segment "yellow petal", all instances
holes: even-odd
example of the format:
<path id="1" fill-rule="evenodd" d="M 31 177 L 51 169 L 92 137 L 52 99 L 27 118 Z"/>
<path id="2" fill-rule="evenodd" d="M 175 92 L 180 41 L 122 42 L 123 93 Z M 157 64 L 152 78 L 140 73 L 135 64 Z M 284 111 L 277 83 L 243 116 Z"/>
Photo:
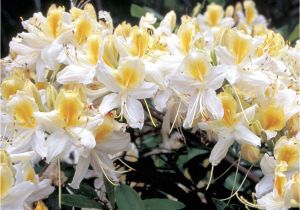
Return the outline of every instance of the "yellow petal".
<path id="1" fill-rule="evenodd" d="M 61 20 L 62 12 L 64 11 L 64 7 L 56 7 L 56 5 L 52 5 L 49 9 L 47 15 L 47 23 L 50 34 L 53 38 L 56 38 L 59 34 L 61 26 Z"/>
<path id="2" fill-rule="evenodd" d="M 178 30 L 177 35 L 179 39 L 181 45 L 183 49 L 184 53 L 188 53 L 190 49 L 192 42 L 193 39 L 195 34 L 195 27 L 193 23 L 189 21 L 186 21 L 182 23 Z"/>
<path id="3" fill-rule="evenodd" d="M 246 20 L 246 22 L 248 25 L 252 23 L 252 22 L 257 16 L 257 11 L 255 5 L 255 3 L 251 0 L 246 0 L 243 5 L 244 5 Z"/>
<path id="4" fill-rule="evenodd" d="M 132 40 L 132 46 L 130 50 L 130 51 L 133 56 L 137 56 L 140 57 L 144 56 L 148 47 L 149 41 L 149 34 L 143 29 L 133 28 L 131 32 L 130 36 Z"/>
<path id="5" fill-rule="evenodd" d="M 212 3 L 207 6 L 207 9 L 205 13 L 205 17 L 208 24 L 213 27 L 214 26 L 218 25 L 218 24 L 223 17 L 224 15 L 224 11 L 222 7 L 221 6 L 214 3 Z"/>
<path id="6" fill-rule="evenodd" d="M 65 124 L 66 127 L 75 126 L 79 124 L 80 122 L 80 117 L 83 111 L 84 105 L 80 99 L 79 93 L 77 91 L 67 90 L 61 90 L 57 97 L 56 104 L 56 110 L 58 110 L 59 114 L 60 117 L 64 120 Z"/>
<path id="7" fill-rule="evenodd" d="M 269 105 L 269 106 L 263 109 L 262 108 L 261 123 L 263 128 L 267 130 L 278 131 L 282 129 L 285 125 L 285 116 L 284 111 L 282 107 L 278 107 L 274 105 Z"/>
<path id="8" fill-rule="evenodd" d="M 114 124 L 113 120 L 110 116 L 106 116 L 104 119 L 103 123 L 95 129 L 94 133 L 95 135 L 96 142 L 99 142 L 104 140 L 113 132 L 114 128 Z"/>
<path id="9" fill-rule="evenodd" d="M 74 35 L 75 37 L 76 42 L 79 44 L 83 44 L 87 39 L 90 34 L 91 34 L 93 27 L 91 20 L 83 15 L 79 20 L 76 26 L 76 30 Z"/>
<path id="10" fill-rule="evenodd" d="M 115 74 L 115 79 L 119 84 L 122 87 L 126 89 L 130 89 L 134 88 L 140 84 L 144 79 L 144 64 L 139 60 L 129 60 L 125 62 L 124 62 Z"/>
<path id="11" fill-rule="evenodd" d="M 222 118 L 222 123 L 227 126 L 230 126 L 235 125 L 236 121 L 237 123 L 236 116 L 237 108 L 237 104 L 233 96 L 227 93 L 223 92 L 219 94 L 220 99 L 221 97 L 222 104 L 224 111 L 223 120 Z"/>
<path id="12" fill-rule="evenodd" d="M 14 183 L 14 177 L 12 169 L 8 165 L 4 164 L 0 164 L 0 197 L 1 199 L 6 196 L 10 189 L 13 187 Z"/>
<path id="13" fill-rule="evenodd" d="M 193 53 L 189 55 L 188 55 L 185 60 L 184 63 L 184 69 L 188 75 L 192 77 L 192 78 L 201 82 L 202 82 L 205 76 L 209 69 L 209 63 L 207 62 L 207 58 L 206 58 L 200 53 Z"/>
<path id="14" fill-rule="evenodd" d="M 8 100 L 10 96 L 11 96 L 15 95 L 17 91 L 22 89 L 24 84 L 24 82 L 20 79 L 13 77 L 11 77 L 4 80 L 1 85 L 1 91 L 2 97 L 6 100 Z"/>
<path id="15" fill-rule="evenodd" d="M 98 35 L 93 35 L 89 37 L 87 41 L 87 54 L 91 63 L 92 64 L 96 64 L 98 62 L 100 47 L 101 43 L 100 38 Z"/>
<path id="16" fill-rule="evenodd" d="M 12 111 L 17 122 L 20 126 L 28 128 L 32 128 L 36 126 L 36 121 L 33 115 L 35 110 L 36 111 L 37 111 L 37 107 L 33 100 L 31 98 L 23 96 L 19 97 L 19 96 L 15 98 L 10 102 Z"/>

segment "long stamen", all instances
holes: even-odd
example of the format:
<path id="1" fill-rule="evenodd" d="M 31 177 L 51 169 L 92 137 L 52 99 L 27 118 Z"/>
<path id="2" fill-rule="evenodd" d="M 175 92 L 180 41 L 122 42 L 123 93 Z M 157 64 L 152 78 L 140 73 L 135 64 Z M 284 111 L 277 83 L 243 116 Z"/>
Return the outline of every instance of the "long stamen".
<path id="1" fill-rule="evenodd" d="M 213 182 L 217 181 L 219 179 L 227 173 L 234 165 L 235 164 L 231 164 L 223 173 L 212 181 Z"/>
<path id="2" fill-rule="evenodd" d="M 57 162 L 58 166 L 58 176 L 59 180 L 57 181 L 59 181 L 58 196 L 58 201 L 59 209 L 61 209 L 61 176 L 60 165 L 60 161 L 58 158 Z"/>
<path id="3" fill-rule="evenodd" d="M 132 171 L 136 171 L 136 170 L 127 164 L 122 160 L 120 158 L 116 159 L 118 160 L 123 164 L 131 170 L 127 170 L 129 171 L 134 170 Z"/>
<path id="4" fill-rule="evenodd" d="M 176 113 L 175 118 L 170 129 L 169 134 L 170 135 L 173 129 L 177 119 L 181 105 L 182 101 L 180 100 Z"/>
<path id="5" fill-rule="evenodd" d="M 154 127 L 158 127 L 157 126 L 154 121 L 153 119 L 148 105 L 146 99 L 143 99 L 147 109 L 149 116 L 150 119 L 152 124 L 153 124 Z"/>
<path id="6" fill-rule="evenodd" d="M 118 184 L 113 182 L 108 176 L 106 173 L 106 172 L 102 166 L 103 163 L 95 152 L 94 150 L 92 153 L 92 154 L 96 159 L 96 160 L 100 167 L 105 177 L 112 185 L 117 186 Z"/>
<path id="7" fill-rule="evenodd" d="M 244 109 L 242 105 L 241 101 L 235 88 L 233 85 L 231 85 L 237 98 L 241 109 L 244 117 L 248 124 L 250 124 L 250 123 L 244 111 Z"/>
<path id="8" fill-rule="evenodd" d="M 234 181 L 230 196 L 234 195 L 233 194 L 237 179 L 238 171 L 240 163 L 241 157 L 241 155 L 239 155 L 238 163 L 237 164 L 236 171 L 234 179 Z M 227 203 L 227 206 L 229 204 L 230 200 L 230 198 Z"/>
<path id="9" fill-rule="evenodd" d="M 245 176 L 241 183 L 239 187 L 234 194 L 233 194 L 229 197 L 228 198 L 220 199 L 220 201 L 224 201 L 230 199 L 236 195 L 243 185 L 247 178 L 247 177 L 251 170 L 253 166 L 253 164 L 252 164 L 245 175 Z"/>
<path id="10" fill-rule="evenodd" d="M 239 201 L 247 206 L 254 208 L 261 209 L 266 209 L 262 206 L 257 204 L 254 204 L 248 201 L 244 198 L 241 196 L 239 197 L 238 193 L 236 193 L 236 197 L 237 197 Z"/>
<path id="11" fill-rule="evenodd" d="M 209 181 L 207 185 L 206 189 L 207 191 L 212 181 L 213 173 L 214 169 L 214 165 L 212 165 L 212 167 L 210 175 Z"/>

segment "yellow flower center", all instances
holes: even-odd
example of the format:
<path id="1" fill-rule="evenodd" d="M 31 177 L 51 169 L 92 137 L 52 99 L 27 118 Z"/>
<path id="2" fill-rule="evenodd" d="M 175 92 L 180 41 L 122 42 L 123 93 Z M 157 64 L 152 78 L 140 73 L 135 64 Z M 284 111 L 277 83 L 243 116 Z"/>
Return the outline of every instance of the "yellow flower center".
<path id="1" fill-rule="evenodd" d="M 286 162 L 288 166 L 292 166 L 299 162 L 300 154 L 300 145 L 296 139 L 294 138 L 288 139 L 284 136 L 285 137 L 280 138 L 276 144 L 274 149 L 274 153 L 277 160 Z"/>
<path id="2" fill-rule="evenodd" d="M 186 71 L 188 75 L 192 77 L 192 78 L 201 82 L 203 81 L 206 74 L 209 68 L 209 64 L 207 61 L 207 59 L 199 53 L 195 53 L 190 55 L 185 59 L 184 68 L 185 72 Z"/>
<path id="3" fill-rule="evenodd" d="M 96 128 L 94 132 L 95 134 L 96 143 L 104 140 L 113 132 L 114 128 L 114 126 L 113 119 L 108 116 L 106 116 L 102 124 Z"/>
<path id="4" fill-rule="evenodd" d="M 183 48 L 184 53 L 188 53 L 190 49 L 193 38 L 195 34 L 195 27 L 193 23 L 189 21 L 185 21 L 187 22 L 183 22 L 179 28 L 177 34 L 178 37 L 182 48 Z"/>
<path id="5" fill-rule="evenodd" d="M 33 115 L 35 110 L 35 106 L 36 104 L 31 100 L 29 98 L 23 97 L 24 98 L 16 99 L 12 104 L 12 110 L 14 114 L 14 116 L 16 120 L 20 126 L 28 128 L 32 128 L 36 126 L 36 121 Z"/>
<path id="6" fill-rule="evenodd" d="M 229 39 L 228 41 L 229 49 L 235 57 L 236 59 L 236 63 L 239 64 L 245 59 L 252 46 L 250 38 L 243 34 L 239 32 L 236 32 L 233 31 L 227 35 Z"/>
<path id="7" fill-rule="evenodd" d="M 17 91 L 22 89 L 24 84 L 24 82 L 20 79 L 12 77 L 3 81 L 1 85 L 1 89 L 2 97 L 6 100 L 8 100 L 10 96 L 11 96 L 15 95 Z"/>
<path id="8" fill-rule="evenodd" d="M 88 37 L 91 33 L 93 28 L 91 21 L 86 17 L 82 16 L 79 20 L 76 26 L 75 37 L 75 39 L 78 44 L 82 44 L 86 41 Z"/>
<path id="9" fill-rule="evenodd" d="M 237 104 L 233 96 L 227 93 L 223 92 L 224 93 L 220 93 L 219 96 L 221 98 L 222 104 L 224 110 L 224 114 L 222 120 L 222 122 L 224 125 L 229 127 L 235 125 L 237 121 L 236 116 L 237 108 Z"/>
<path id="10" fill-rule="evenodd" d="M 251 0 L 248 0 L 244 2 L 244 6 L 246 19 L 246 22 L 248 25 L 252 23 L 252 22 L 257 16 L 257 11 L 255 7 L 255 3 Z"/>
<path id="11" fill-rule="evenodd" d="M 59 112 L 59 116 L 63 119 L 66 127 L 75 126 L 79 124 L 80 122 L 80 117 L 83 111 L 84 105 L 80 99 L 80 95 L 77 91 L 67 90 L 61 90 L 57 97 L 56 104 L 56 108 Z"/>
<path id="12" fill-rule="evenodd" d="M 91 63 L 92 64 L 96 64 L 98 60 L 99 56 L 99 52 L 101 43 L 99 36 L 95 35 L 93 35 L 89 37 L 87 41 L 87 54 Z"/>
<path id="13" fill-rule="evenodd" d="M 132 89 L 136 87 L 142 82 L 144 78 L 144 74 L 143 69 L 139 69 L 142 68 L 144 68 L 143 62 L 142 64 L 141 61 L 132 62 L 134 61 L 128 61 L 122 65 L 120 69 L 116 72 L 115 73 L 115 79 L 119 84 L 122 87 L 126 89 Z"/>
<path id="14" fill-rule="evenodd" d="M 206 20 L 207 22 L 210 26 L 214 26 L 218 25 L 218 24 L 224 15 L 224 11 L 222 7 L 219 5 L 214 4 L 216 3 L 210 3 L 212 4 L 208 5 L 205 15 Z"/>
<path id="15" fill-rule="evenodd" d="M 113 40 L 112 37 L 108 37 L 105 42 L 104 45 L 104 49 L 102 57 L 103 61 L 109 66 L 114 69 L 116 69 L 118 67 L 119 63 L 119 56 L 120 58 L 118 51 L 117 51 Z"/>
<path id="16" fill-rule="evenodd" d="M 130 37 L 131 35 L 132 41 L 132 46 L 130 50 L 130 51 L 133 56 L 137 56 L 140 57 L 144 56 L 148 47 L 149 41 L 149 36 L 147 32 L 143 29 L 134 28 L 131 32 Z"/>
<path id="17" fill-rule="evenodd" d="M 56 7 L 56 5 L 52 5 L 49 9 L 47 15 L 47 25 L 50 33 L 53 38 L 56 38 L 59 34 L 61 27 L 61 20 L 62 12 L 64 11 L 64 7 Z"/>
<path id="18" fill-rule="evenodd" d="M 282 107 L 278 107 L 273 105 L 271 105 L 269 106 L 263 110 L 262 109 L 262 114 L 261 119 L 262 127 L 267 130 L 278 131 L 282 129 L 285 125 L 285 116 L 284 111 Z"/>

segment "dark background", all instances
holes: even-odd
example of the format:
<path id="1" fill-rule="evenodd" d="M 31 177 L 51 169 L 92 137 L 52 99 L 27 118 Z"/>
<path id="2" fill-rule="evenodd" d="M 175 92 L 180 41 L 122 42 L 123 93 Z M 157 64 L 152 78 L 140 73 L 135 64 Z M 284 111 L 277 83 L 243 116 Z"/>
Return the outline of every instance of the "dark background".
<path id="1" fill-rule="evenodd" d="M 1 13 L 1 57 L 5 57 L 8 52 L 8 44 L 12 37 L 16 35 L 17 33 L 22 31 L 20 17 L 27 19 L 32 16 L 33 12 L 42 11 L 44 15 L 51 4 L 55 3 L 58 5 L 63 5 L 68 9 L 70 6 L 69 0 L 2 0 Z M 146 6 L 154 9 L 158 12 L 163 15 L 170 10 L 175 10 L 178 15 L 186 14 L 190 14 L 197 1 L 203 3 L 203 0 L 134 0 L 91 0 L 91 2 L 95 7 L 97 11 L 101 10 L 105 10 L 110 12 L 115 25 L 124 20 L 133 23 L 137 23 L 139 19 L 131 17 L 130 12 L 130 7 L 132 3 L 142 6 Z M 267 17 L 271 27 L 279 28 L 285 37 L 291 32 L 294 27 L 299 21 L 299 0 L 255 0 L 259 12 Z M 235 4 L 238 0 L 225 0 L 226 5 Z M 204 0 L 207 4 L 213 0 Z"/>

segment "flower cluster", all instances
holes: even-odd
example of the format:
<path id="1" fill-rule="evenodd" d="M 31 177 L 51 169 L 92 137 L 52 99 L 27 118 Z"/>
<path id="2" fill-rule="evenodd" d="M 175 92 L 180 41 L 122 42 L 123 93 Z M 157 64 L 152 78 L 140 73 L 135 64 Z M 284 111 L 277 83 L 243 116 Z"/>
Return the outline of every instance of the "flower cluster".
<path id="1" fill-rule="evenodd" d="M 91 4 L 73 5 L 68 12 L 62 7 L 52 5 L 45 16 L 40 13 L 34 13 L 33 17 L 21 22 L 25 30 L 10 41 L 10 54 L 1 61 L 2 72 L 1 97 L 1 183 L 1 208 L 8 209 L 31 205 L 53 192 L 50 179 L 39 180 L 31 165 L 45 158 L 46 163 L 67 159 L 70 153 L 77 154 L 75 159 L 76 169 L 71 186 L 77 188 L 86 175 L 90 166 L 100 175 L 114 182 L 118 180 L 113 162 L 122 152 L 131 150 L 130 136 L 126 128 L 142 129 L 145 121 L 145 112 L 155 127 L 156 122 L 151 113 L 155 111 L 164 114 L 162 129 L 171 134 L 173 128 L 181 126 L 194 132 L 204 129 L 209 135 L 209 140 L 216 143 L 211 152 L 209 160 L 214 167 L 225 157 L 230 147 L 236 142 L 240 145 L 241 157 L 253 164 L 259 162 L 265 176 L 256 187 L 258 202 L 256 206 L 269 209 L 283 209 L 299 205 L 300 176 L 299 172 L 300 133 L 299 118 L 299 99 L 300 41 L 292 48 L 281 35 L 268 28 L 266 19 L 257 12 L 253 1 L 247 0 L 242 5 L 228 6 L 225 10 L 220 6 L 213 3 L 208 5 L 204 14 L 200 14 L 196 7 L 193 16 L 182 16 L 180 21 L 176 20 L 175 12 L 171 11 L 158 23 L 154 14 L 148 13 L 141 17 L 138 26 L 123 22 L 115 27 L 109 13 L 101 11 L 97 14 Z M 275 144 L 274 150 L 269 148 L 270 143 Z"/>

